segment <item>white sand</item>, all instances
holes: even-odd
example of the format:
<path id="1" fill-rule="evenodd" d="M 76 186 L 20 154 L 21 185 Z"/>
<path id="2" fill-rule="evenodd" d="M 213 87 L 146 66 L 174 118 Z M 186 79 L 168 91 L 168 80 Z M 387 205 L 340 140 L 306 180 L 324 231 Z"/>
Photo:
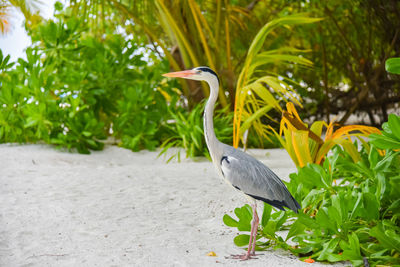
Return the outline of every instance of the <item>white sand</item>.
<path id="1" fill-rule="evenodd" d="M 242 262 L 224 257 L 245 252 L 234 245 L 233 240 L 238 231 L 223 224 L 222 217 L 226 212 L 232 213 L 233 209 L 246 203 L 246 198 L 230 187 L 217 176 L 211 163 L 205 160 L 198 162 L 187 160 L 166 164 L 162 158 L 157 159 L 157 152 L 144 151 L 137 153 L 113 146 L 106 147 L 104 151 L 94 152 L 90 155 L 84 155 L 58 151 L 52 147 L 43 145 L 18 145 L 2 144 L 0 151 L 0 266 L 223 266 L 325 266 L 319 263 L 309 264 L 302 262 L 288 252 L 282 250 L 262 252 L 258 259 Z M 250 153 L 260 158 L 280 176 L 287 179 L 289 173 L 295 171 L 295 167 L 284 150 L 252 150 Z M 213 250 L 218 257 L 205 256 Z"/>

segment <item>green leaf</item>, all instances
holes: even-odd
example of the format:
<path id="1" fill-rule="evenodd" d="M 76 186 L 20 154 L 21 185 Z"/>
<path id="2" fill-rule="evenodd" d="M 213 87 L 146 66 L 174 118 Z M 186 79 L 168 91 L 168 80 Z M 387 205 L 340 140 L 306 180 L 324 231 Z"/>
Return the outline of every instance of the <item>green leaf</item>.
<path id="1" fill-rule="evenodd" d="M 393 138 L 389 137 L 385 135 L 374 134 L 370 134 L 369 136 L 370 142 L 376 146 L 377 148 L 384 149 L 400 149 L 400 141 Z"/>
<path id="2" fill-rule="evenodd" d="M 235 220 L 230 216 L 226 214 L 223 217 L 223 221 L 225 224 L 226 225 L 230 227 L 236 227 L 238 226 L 238 222 Z"/>
<path id="3" fill-rule="evenodd" d="M 396 200 L 390 204 L 390 205 L 386 210 L 384 214 L 384 216 L 387 212 L 392 211 L 394 212 L 392 213 L 400 213 L 400 199 L 398 199 Z"/>
<path id="4" fill-rule="evenodd" d="M 328 208 L 328 215 L 331 220 L 330 222 L 333 223 L 332 220 L 333 219 L 336 223 L 335 228 L 339 227 L 341 227 L 342 223 L 342 219 L 339 211 L 336 207 L 332 206 L 331 206 L 329 207 Z M 333 229 L 335 230 L 337 229 Z"/>
<path id="5" fill-rule="evenodd" d="M 357 236 L 353 231 L 352 233 L 347 236 L 348 238 L 348 242 L 342 241 L 340 243 L 340 247 L 343 251 L 342 256 L 342 260 L 361 261 L 363 259 L 361 255 L 360 248 L 359 240 Z"/>
<path id="6" fill-rule="evenodd" d="M 333 238 L 328 242 L 324 242 L 323 247 L 319 256 L 317 259 L 317 260 L 321 261 L 325 260 L 332 259 L 332 256 L 336 254 L 335 251 L 339 243 L 339 238 Z"/>
<path id="7" fill-rule="evenodd" d="M 392 164 L 393 160 L 395 160 L 400 153 L 400 152 L 392 153 L 393 152 L 388 152 L 382 160 L 377 163 L 374 169 L 377 173 L 382 172 L 387 172 L 391 170 L 389 168 Z"/>
<path id="8" fill-rule="evenodd" d="M 385 65 L 386 71 L 396 74 L 400 74 L 400 58 L 398 57 L 396 58 L 390 58 L 386 60 Z"/>
<path id="9" fill-rule="evenodd" d="M 316 220 L 312 218 L 308 215 L 303 213 L 299 213 L 298 215 L 298 219 L 297 221 L 305 226 L 310 229 L 316 229 L 320 228 L 320 225 Z"/>
<path id="10" fill-rule="evenodd" d="M 239 231 L 249 231 L 251 230 L 251 226 L 252 214 L 251 209 L 249 205 L 244 205 L 244 206 L 240 208 L 236 208 L 234 211 L 239 220 L 238 222 L 238 226 L 237 226 Z"/>
<path id="11" fill-rule="evenodd" d="M 63 4 L 61 2 L 57 1 L 56 1 L 54 5 L 55 10 L 60 11 L 63 9 Z"/>
<path id="12" fill-rule="evenodd" d="M 311 188 L 318 188 L 325 187 L 322 181 L 324 180 L 322 177 L 324 172 L 323 168 L 321 166 L 314 164 L 308 164 L 308 165 L 300 169 L 299 174 L 300 178 L 304 184 L 308 185 Z"/>
<path id="13" fill-rule="evenodd" d="M 356 202 L 353 207 L 352 211 L 349 217 L 349 219 L 353 218 L 358 213 L 361 208 L 361 207 L 362 193 L 360 192 L 357 193 L 357 198 Z"/>
<path id="14" fill-rule="evenodd" d="M 398 116 L 394 114 L 389 114 L 388 120 L 388 124 L 391 130 L 392 134 L 394 134 L 397 138 L 398 141 L 400 141 L 400 116 Z"/>
<path id="15" fill-rule="evenodd" d="M 273 215 L 278 214 L 278 218 L 277 216 L 275 220 L 276 222 L 276 231 L 282 230 L 281 229 L 282 225 L 285 223 L 288 217 L 288 213 L 283 211 L 278 211 Z"/>
<path id="16" fill-rule="evenodd" d="M 399 236 L 393 238 L 386 234 L 393 234 L 393 232 L 385 232 L 384 228 L 383 227 L 382 222 L 379 222 L 377 226 L 373 227 L 370 231 L 370 235 L 374 237 L 378 240 L 380 244 L 389 249 L 393 249 L 399 251 L 400 251 L 400 240 Z"/>
<path id="17" fill-rule="evenodd" d="M 370 166 L 372 169 L 375 168 L 375 167 L 378 162 L 380 157 L 378 152 L 373 145 L 372 147 L 371 145 L 369 156 L 368 154 L 368 158 L 370 165 Z"/>
<path id="18" fill-rule="evenodd" d="M 234 241 L 235 245 L 240 247 L 245 246 L 249 244 L 250 236 L 246 234 L 242 234 L 237 236 L 234 238 Z"/>
<path id="19" fill-rule="evenodd" d="M 241 126 L 240 130 L 240 134 L 243 135 L 244 132 L 249 129 L 253 122 L 258 119 L 273 108 L 272 106 L 268 105 L 259 109 L 255 112 L 249 117 L 245 120 Z"/>
<path id="20" fill-rule="evenodd" d="M 276 223 L 277 224 L 275 221 L 271 221 L 271 219 L 263 229 L 263 233 L 270 236 L 275 236 L 275 233 L 277 229 Z"/>
<path id="21" fill-rule="evenodd" d="M 386 178 L 384 174 L 385 173 L 380 172 L 376 174 L 377 182 L 377 186 L 375 194 L 375 195 L 379 202 L 380 201 L 384 195 L 384 193 L 386 189 Z"/>
<path id="22" fill-rule="evenodd" d="M 285 240 L 286 241 L 290 239 L 291 237 L 304 233 L 306 227 L 305 226 L 305 225 L 298 220 L 296 220 L 291 226 L 287 236 Z"/>
<path id="23" fill-rule="evenodd" d="M 92 136 L 92 133 L 87 131 L 82 131 L 82 135 L 86 136 L 84 137 L 88 137 Z"/>
<path id="24" fill-rule="evenodd" d="M 373 220 L 378 219 L 379 215 L 379 204 L 374 194 L 373 194 L 369 192 L 365 192 L 367 193 L 363 193 L 363 197 L 364 213 L 364 217 L 369 220 Z"/>
<path id="25" fill-rule="evenodd" d="M 266 203 L 264 203 L 264 207 L 261 221 L 261 224 L 264 228 L 266 226 L 270 218 L 272 210 L 272 206 Z"/>
<path id="26" fill-rule="evenodd" d="M 334 232 L 338 232 L 338 230 L 336 226 L 332 220 L 329 215 L 330 215 L 327 208 L 323 207 L 325 208 L 321 208 L 316 215 L 316 220 L 321 227 L 322 228 L 328 229 L 334 231 Z M 333 216 L 338 216 L 336 209 L 335 208 L 336 213 L 333 213 Z M 335 222 L 339 219 L 335 218 Z"/>

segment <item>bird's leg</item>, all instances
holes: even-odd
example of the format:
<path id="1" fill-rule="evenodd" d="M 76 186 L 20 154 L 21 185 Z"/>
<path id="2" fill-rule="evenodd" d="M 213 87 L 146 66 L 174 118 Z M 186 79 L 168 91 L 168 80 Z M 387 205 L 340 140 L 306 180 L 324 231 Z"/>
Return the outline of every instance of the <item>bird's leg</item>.
<path id="1" fill-rule="evenodd" d="M 255 202 L 252 206 L 253 212 L 253 217 L 251 225 L 251 230 L 248 248 L 246 254 L 242 255 L 230 255 L 235 259 L 245 260 L 252 259 L 252 256 L 255 256 L 255 246 L 258 228 L 259 220 L 258 215 L 256 211 L 256 204 Z"/>
<path id="2" fill-rule="evenodd" d="M 253 240 L 251 252 L 250 254 L 251 256 L 255 256 L 256 255 L 255 252 L 256 240 L 258 231 L 259 219 L 256 208 L 256 204 L 254 204 L 253 207 L 253 216 L 252 231 L 253 235 L 252 242 Z M 251 238 L 250 239 L 251 241 Z"/>

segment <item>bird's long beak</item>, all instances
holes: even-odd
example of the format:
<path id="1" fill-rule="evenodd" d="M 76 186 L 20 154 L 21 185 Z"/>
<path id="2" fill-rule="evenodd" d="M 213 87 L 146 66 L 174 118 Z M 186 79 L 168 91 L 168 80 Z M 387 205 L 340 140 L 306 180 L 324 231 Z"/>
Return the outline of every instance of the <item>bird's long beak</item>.
<path id="1" fill-rule="evenodd" d="M 195 72 L 197 71 L 191 70 L 186 70 L 184 71 L 172 72 L 164 74 L 162 75 L 165 77 L 176 77 L 187 78 L 197 73 Z"/>

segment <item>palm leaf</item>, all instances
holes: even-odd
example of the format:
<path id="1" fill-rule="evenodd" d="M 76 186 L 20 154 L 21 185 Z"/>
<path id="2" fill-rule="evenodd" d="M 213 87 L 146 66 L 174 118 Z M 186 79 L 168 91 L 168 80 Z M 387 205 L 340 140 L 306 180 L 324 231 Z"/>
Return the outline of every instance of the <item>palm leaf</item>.
<path id="1" fill-rule="evenodd" d="M 268 35 L 277 27 L 285 25 L 294 25 L 308 23 L 313 23 L 321 19 L 315 18 L 311 18 L 304 14 L 297 14 L 276 19 L 264 25 L 254 38 L 250 46 L 242 69 L 239 75 L 236 88 L 236 93 L 234 115 L 234 146 L 237 147 L 241 138 L 240 130 L 243 119 L 243 110 L 248 99 L 248 92 L 250 89 L 257 90 L 257 95 L 264 96 L 265 103 L 272 106 L 279 111 L 281 110 L 277 100 L 273 97 L 266 87 L 263 88 L 264 93 L 260 91 L 261 86 L 256 86 L 257 82 L 262 82 L 266 84 L 285 101 L 289 100 L 300 103 L 293 95 L 288 93 L 290 87 L 284 81 L 278 81 L 277 77 L 265 76 L 248 86 L 256 73 L 256 69 L 267 64 L 279 62 L 289 62 L 305 66 L 310 66 L 313 64 L 308 60 L 295 55 L 285 54 L 280 53 L 276 50 L 268 52 L 260 52 Z M 286 48 L 286 51 L 297 51 L 294 49 Z M 254 128 L 261 128 L 260 124 Z"/>

